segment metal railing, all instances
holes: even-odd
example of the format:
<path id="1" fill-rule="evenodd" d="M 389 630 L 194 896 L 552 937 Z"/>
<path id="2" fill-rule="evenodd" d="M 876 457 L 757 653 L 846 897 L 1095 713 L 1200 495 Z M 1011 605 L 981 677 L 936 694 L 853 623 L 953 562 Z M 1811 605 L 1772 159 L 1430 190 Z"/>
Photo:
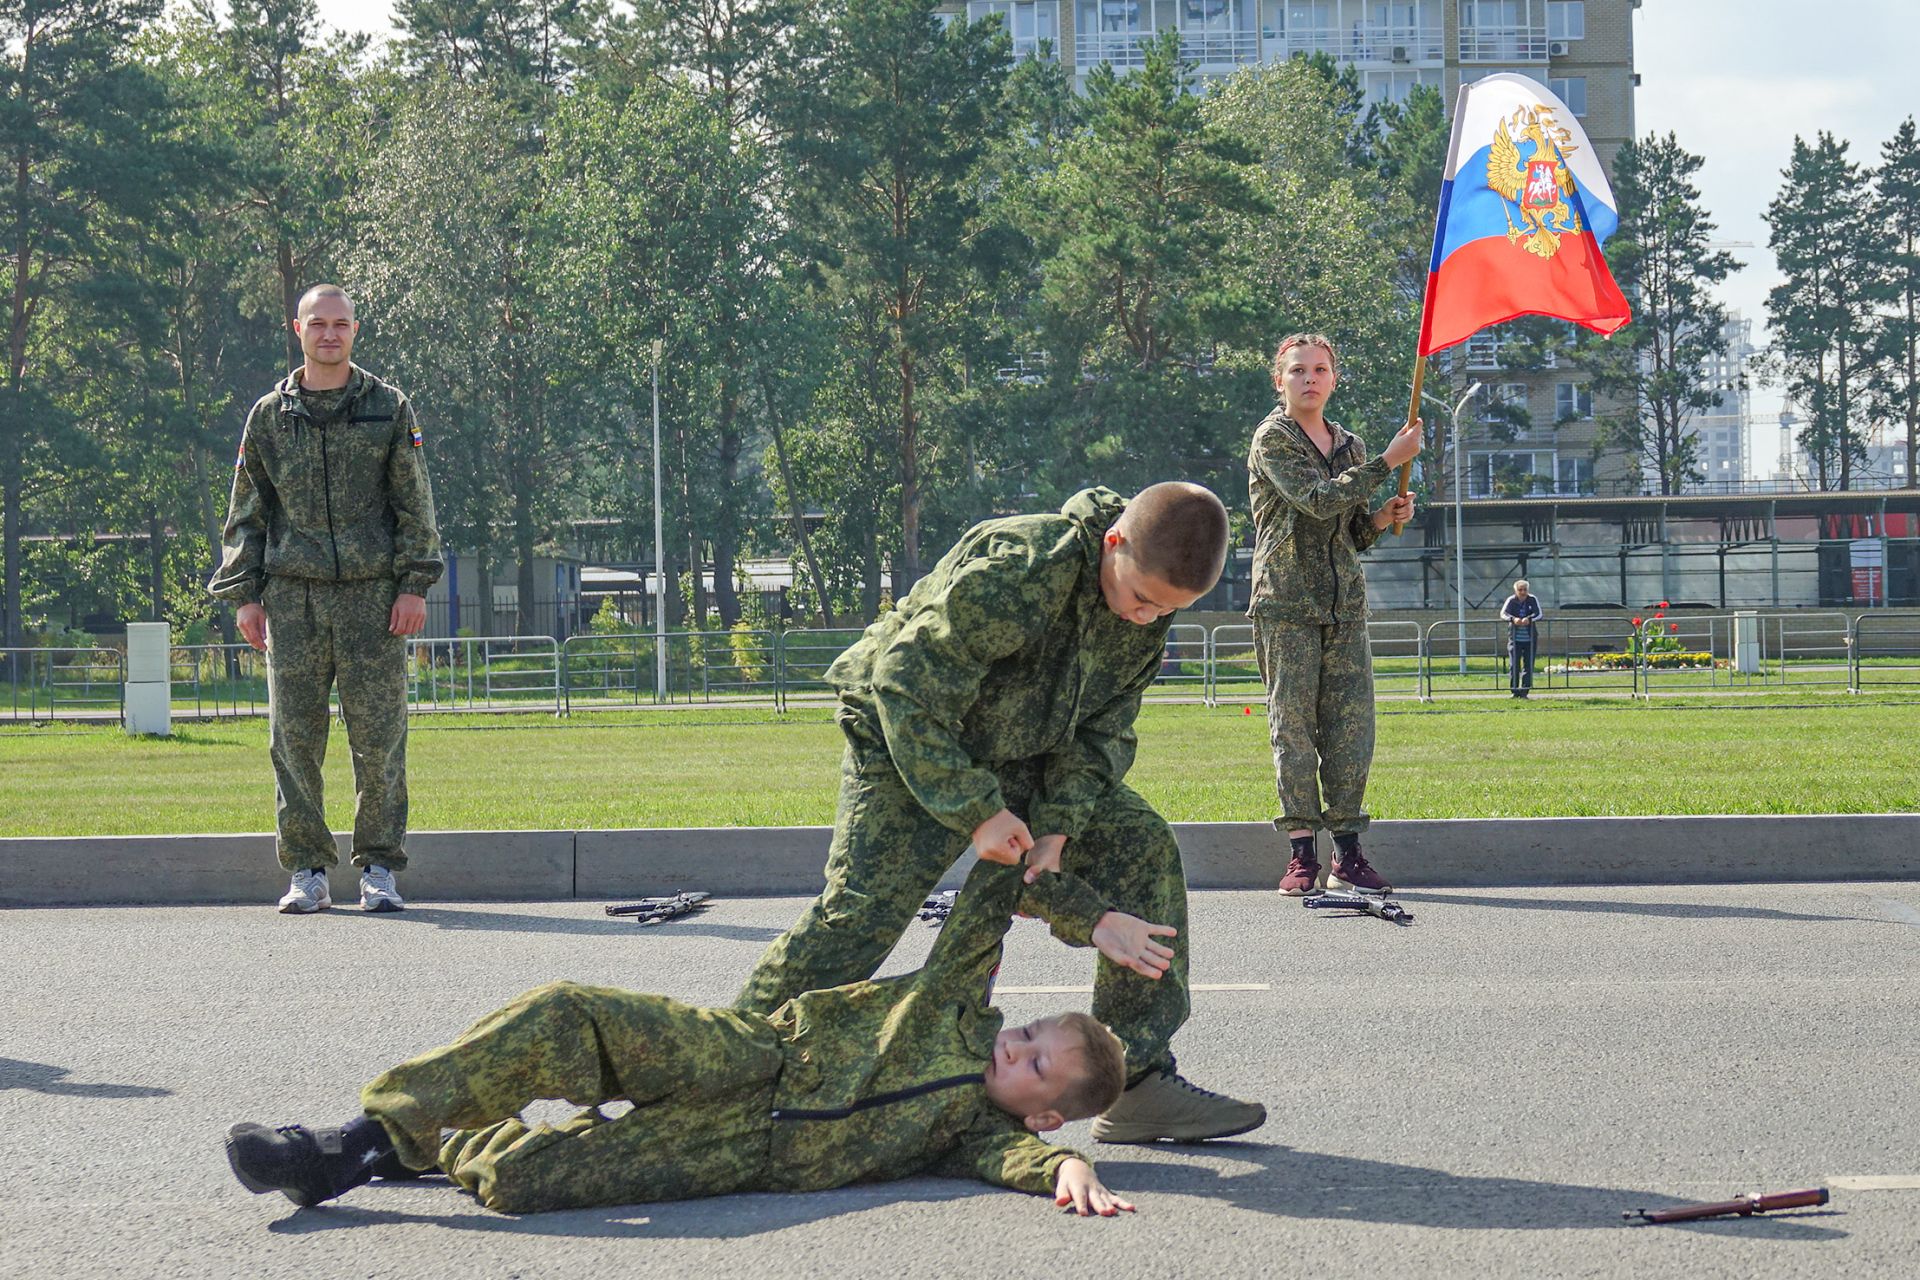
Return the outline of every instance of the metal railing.
<path id="1" fill-rule="evenodd" d="M 1850 628 L 1852 666 L 1851 689 L 1858 692 L 1920 684 L 1920 612 L 1877 610 L 1853 617 Z"/>
<path id="2" fill-rule="evenodd" d="M 1252 624 L 1226 624 L 1214 627 L 1208 638 L 1209 659 L 1205 701 L 1211 706 L 1227 702 L 1264 703 L 1269 699 L 1255 649 L 1255 633 Z M 1421 697 L 1422 639 L 1418 623 L 1407 621 L 1378 621 L 1367 623 L 1376 697 Z"/>
<path id="3" fill-rule="evenodd" d="M 859 627 L 833 629 L 790 629 L 782 633 L 780 651 L 783 707 L 798 694 L 805 701 L 831 701 L 834 695 L 825 678 L 827 669 L 841 653 L 859 639 L 863 632 Z"/>
<path id="4" fill-rule="evenodd" d="M 1459 33 L 1459 59 L 1463 62 L 1546 62 L 1549 54 L 1547 31 L 1544 25 L 1489 25 L 1461 26 Z"/>
<path id="5" fill-rule="evenodd" d="M 1620 655 L 1631 655 L 1633 628 L 1615 621 L 1577 617 L 1546 619 L 1537 623 L 1532 691 L 1569 691 L 1634 694 L 1640 691 L 1638 663 L 1617 661 Z M 1471 619 L 1464 623 L 1448 620 L 1428 624 L 1423 639 L 1423 678 L 1426 698 L 1499 695 L 1511 693 L 1507 623 L 1496 619 Z"/>
<path id="6" fill-rule="evenodd" d="M 1184 61 L 1202 66 L 1243 65 L 1260 61 L 1260 36 L 1252 31 L 1223 32 L 1186 32 L 1180 36 L 1180 56 Z M 1103 61 L 1119 69 L 1142 67 L 1145 62 L 1145 46 L 1160 37 L 1155 31 L 1078 33 L 1075 38 L 1076 68 L 1084 71 Z"/>
<path id="7" fill-rule="evenodd" d="M 409 642 L 409 702 L 415 711 L 460 711 L 486 709 L 562 710 L 560 646 L 549 636 L 486 636 L 415 639 Z"/>
<path id="8" fill-rule="evenodd" d="M 169 651 L 170 699 L 176 711 L 201 719 L 265 714 L 268 708 L 267 656 L 244 643 L 225 644 L 175 645 Z"/>
<path id="9" fill-rule="evenodd" d="M 1205 702 L 1210 682 L 1209 672 L 1210 644 L 1206 627 L 1195 624 L 1176 624 L 1169 627 L 1159 673 L 1152 687 L 1153 691 L 1196 697 Z"/>
<path id="10" fill-rule="evenodd" d="M 125 659 L 119 650 L 97 647 L 25 648 L 0 649 L 0 681 L 4 681 L 9 719 L 35 721 L 68 718 L 124 719 Z"/>
<path id="11" fill-rule="evenodd" d="M 832 701 L 825 671 L 862 633 L 858 628 L 670 632 L 665 638 L 666 682 L 659 683 L 655 636 L 649 633 L 583 634 L 558 643 L 548 637 L 464 637 L 409 641 L 409 708 L 416 712 L 507 710 L 576 711 L 692 702 L 774 707 Z M 1634 624 L 1615 617 L 1564 615 L 1539 622 L 1532 691 L 1633 696 L 1827 687 L 1863 691 L 1920 684 L 1920 610 L 1875 610 L 1850 617 L 1838 612 L 1671 613 Z M 1376 697 L 1433 699 L 1499 696 L 1509 692 L 1507 626 L 1501 619 L 1369 622 Z M 0 650 L 0 720 L 124 719 L 125 660 L 119 650 L 103 647 Z M 1266 702 L 1250 624 L 1172 625 L 1149 701 Z M 266 657 L 241 644 L 175 646 L 170 653 L 171 698 L 176 714 L 200 718 L 258 715 L 267 711 Z"/>

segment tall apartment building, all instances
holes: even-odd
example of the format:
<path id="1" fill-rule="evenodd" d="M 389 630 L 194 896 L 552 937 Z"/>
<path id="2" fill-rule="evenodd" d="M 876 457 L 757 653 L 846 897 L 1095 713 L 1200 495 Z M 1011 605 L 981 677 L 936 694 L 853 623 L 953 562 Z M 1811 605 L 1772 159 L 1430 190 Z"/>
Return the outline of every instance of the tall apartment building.
<path id="1" fill-rule="evenodd" d="M 1751 342 L 1751 322 L 1732 311 L 1722 331 L 1722 344 L 1703 371 L 1703 386 L 1720 394 L 1720 405 L 1696 411 L 1687 423 L 1697 440 L 1700 481 L 1685 485 L 1686 492 L 1735 492 L 1742 483 L 1752 478 L 1748 473 L 1750 405 L 1747 365 L 1755 351 Z"/>
<path id="2" fill-rule="evenodd" d="M 1016 57 L 1049 56 L 1064 64 L 1078 84 L 1100 62 L 1123 68 L 1141 65 L 1141 44 L 1170 29 L 1179 32 L 1183 54 L 1203 80 L 1225 76 L 1246 65 L 1320 53 L 1356 67 L 1369 102 L 1399 101 L 1418 83 L 1438 88 L 1449 110 L 1460 85 L 1497 72 L 1514 71 L 1547 84 L 1575 114 L 1609 173 L 1618 148 L 1634 134 L 1631 14 L 1640 0 L 968 0 L 940 6 L 946 16 L 976 21 L 998 13 L 1012 35 Z M 1615 490 L 1633 484 L 1632 461 L 1617 451 L 1596 459 L 1592 398 L 1579 375 L 1563 368 L 1519 372 L 1502 365 L 1502 333 L 1490 329 L 1457 351 L 1466 373 L 1455 381 L 1482 380 L 1502 401 L 1525 408 L 1530 425 L 1510 442 L 1493 433 L 1486 412 L 1473 413 L 1467 432 L 1468 493 L 1592 493 L 1597 484 Z"/>

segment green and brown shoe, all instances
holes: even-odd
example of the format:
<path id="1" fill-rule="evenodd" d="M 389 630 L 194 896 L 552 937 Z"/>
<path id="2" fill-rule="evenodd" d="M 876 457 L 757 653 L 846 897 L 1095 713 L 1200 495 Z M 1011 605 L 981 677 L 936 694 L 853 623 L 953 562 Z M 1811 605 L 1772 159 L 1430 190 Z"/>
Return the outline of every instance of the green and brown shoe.
<path id="1" fill-rule="evenodd" d="M 1155 1072 L 1127 1089 L 1116 1104 L 1092 1123 L 1092 1136 L 1096 1142 L 1113 1143 L 1191 1142 L 1234 1136 L 1259 1127 L 1266 1121 L 1266 1109 L 1259 1103 L 1241 1101 L 1200 1088 L 1173 1071 Z"/>

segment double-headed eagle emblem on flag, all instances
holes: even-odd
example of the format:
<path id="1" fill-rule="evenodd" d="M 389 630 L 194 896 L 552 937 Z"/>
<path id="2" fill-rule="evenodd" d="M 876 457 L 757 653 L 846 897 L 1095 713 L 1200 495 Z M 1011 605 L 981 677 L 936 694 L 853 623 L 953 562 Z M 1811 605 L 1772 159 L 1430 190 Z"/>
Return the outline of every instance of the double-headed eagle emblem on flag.
<path id="1" fill-rule="evenodd" d="M 1551 260 L 1559 250 L 1562 235 L 1579 233 L 1585 229 L 1573 203 L 1574 181 L 1564 157 L 1578 149 L 1572 142 L 1572 133 L 1554 120 L 1552 108 L 1545 104 L 1518 107 L 1510 119 L 1500 120 L 1487 161 L 1487 185 L 1504 198 L 1508 241 L 1541 258 Z M 1522 225 L 1515 226 L 1512 205 L 1518 205 Z"/>

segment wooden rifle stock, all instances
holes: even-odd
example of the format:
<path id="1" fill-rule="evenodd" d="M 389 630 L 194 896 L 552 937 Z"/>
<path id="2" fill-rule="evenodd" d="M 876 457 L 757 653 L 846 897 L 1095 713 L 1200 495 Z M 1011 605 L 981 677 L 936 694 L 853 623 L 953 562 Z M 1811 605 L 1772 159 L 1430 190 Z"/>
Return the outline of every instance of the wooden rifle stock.
<path id="1" fill-rule="evenodd" d="M 1623 1213 L 1623 1219 L 1638 1218 L 1647 1223 L 1668 1223 L 1722 1216 L 1747 1215 L 1787 1209 L 1826 1205 L 1831 1197 L 1824 1187 L 1791 1192 L 1768 1194 L 1752 1194 L 1728 1201 L 1691 1205 L 1656 1211 L 1636 1210 Z"/>

